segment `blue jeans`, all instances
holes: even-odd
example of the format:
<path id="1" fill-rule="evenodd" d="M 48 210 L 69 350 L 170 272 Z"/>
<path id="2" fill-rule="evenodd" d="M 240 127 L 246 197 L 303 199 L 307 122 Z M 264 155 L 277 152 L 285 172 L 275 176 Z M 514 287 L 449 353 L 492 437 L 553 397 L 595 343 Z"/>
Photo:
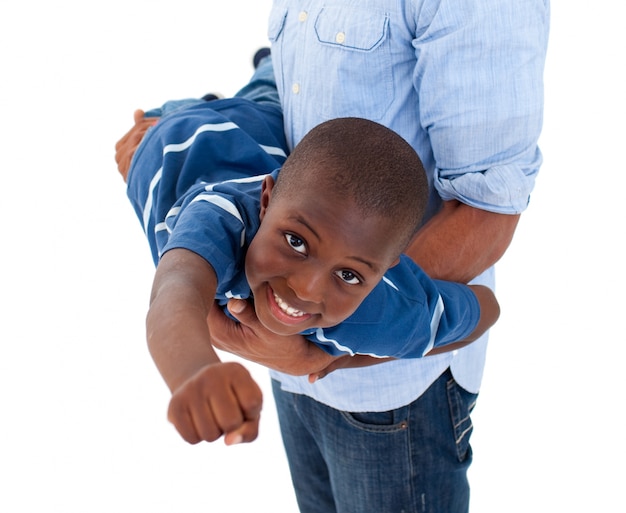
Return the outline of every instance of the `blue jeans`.
<path id="1" fill-rule="evenodd" d="M 477 397 L 457 385 L 448 369 L 417 401 L 396 410 L 373 413 L 351 413 L 335 410 L 305 396 L 282 391 L 278 382 L 272 383 L 283 438 L 298 503 L 301 513 L 415 513 L 419 512 L 446 513 L 467 512 L 469 507 L 469 486 L 466 473 L 473 457 L 469 441 L 472 430 L 470 415 Z"/>
<path id="2" fill-rule="evenodd" d="M 268 103 L 280 107 L 280 101 L 277 89 L 271 55 L 261 60 L 258 66 L 250 80 L 251 81 L 235 94 L 235 98 L 243 98 L 260 103 Z"/>
<path id="3" fill-rule="evenodd" d="M 280 107 L 280 102 L 275 81 L 271 56 L 268 56 L 262 60 L 248 83 L 233 96 L 236 98 L 242 98 L 259 103 L 271 104 Z M 145 117 L 162 117 L 175 112 L 181 109 L 205 102 L 205 100 L 194 98 L 185 98 L 187 99 L 173 100 L 168 101 L 160 107 L 151 109 L 145 112 Z"/>

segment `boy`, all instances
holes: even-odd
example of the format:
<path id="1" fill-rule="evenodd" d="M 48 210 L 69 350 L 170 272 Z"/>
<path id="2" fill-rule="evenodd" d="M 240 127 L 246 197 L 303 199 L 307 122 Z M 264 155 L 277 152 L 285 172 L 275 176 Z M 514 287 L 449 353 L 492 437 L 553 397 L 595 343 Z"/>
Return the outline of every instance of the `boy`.
<path id="1" fill-rule="evenodd" d="M 119 157 L 120 170 L 128 183 L 128 193 L 147 234 L 157 267 L 147 321 L 147 336 L 152 357 L 173 394 L 168 416 L 186 441 L 214 440 L 225 433 L 228 444 L 255 439 L 261 403 L 261 392 L 242 365 L 220 361 L 212 347 L 206 319 L 215 298 L 223 303 L 233 297 L 253 297 L 257 315 L 266 328 L 285 336 L 303 334 L 332 355 L 365 354 L 380 357 L 421 357 L 437 346 L 476 338 L 495 322 L 499 308 L 489 289 L 429 280 L 402 252 L 419 226 L 426 204 L 427 186 L 420 160 L 408 144 L 393 132 L 373 122 L 351 118 L 332 120 L 313 129 L 287 160 L 279 109 L 272 104 L 238 98 L 195 103 L 164 117 L 149 131 L 153 122 L 136 113 L 136 126 L 118 144 L 118 157 L 141 141 L 129 170 Z M 377 347 L 382 332 L 398 344 Z"/>

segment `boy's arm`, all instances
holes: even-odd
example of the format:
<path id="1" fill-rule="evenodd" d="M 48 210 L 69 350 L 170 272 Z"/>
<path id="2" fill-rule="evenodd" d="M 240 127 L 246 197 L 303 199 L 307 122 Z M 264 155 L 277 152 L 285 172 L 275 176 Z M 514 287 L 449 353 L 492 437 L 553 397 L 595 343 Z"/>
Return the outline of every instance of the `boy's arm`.
<path id="1" fill-rule="evenodd" d="M 225 433 L 226 444 L 252 441 L 257 437 L 262 398 L 260 389 L 243 366 L 233 362 L 222 363 L 211 345 L 211 339 L 206 319 L 213 304 L 217 283 L 215 271 L 203 258 L 190 251 L 182 249 L 173 249 L 163 255 L 156 272 L 146 321 L 148 346 L 151 354 L 172 395 L 168 411 L 168 417 L 184 439 L 190 443 L 215 440 Z"/>

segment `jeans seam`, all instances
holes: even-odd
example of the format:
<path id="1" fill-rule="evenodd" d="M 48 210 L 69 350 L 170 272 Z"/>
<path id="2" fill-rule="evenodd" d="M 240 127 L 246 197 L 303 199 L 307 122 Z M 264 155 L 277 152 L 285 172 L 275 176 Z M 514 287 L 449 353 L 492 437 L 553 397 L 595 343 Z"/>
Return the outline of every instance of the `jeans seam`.
<path id="1" fill-rule="evenodd" d="M 348 424 L 357 429 L 364 431 L 378 433 L 396 433 L 407 429 L 408 423 L 406 419 L 391 425 L 383 425 L 369 424 L 356 420 L 350 412 L 339 411 Z"/>
<path id="2" fill-rule="evenodd" d="M 448 395 L 448 399 L 457 455 L 458 460 L 462 462 L 467 458 L 471 448 L 469 444 L 469 437 L 473 430 L 473 424 L 471 418 L 471 413 L 476 403 L 475 399 L 466 406 L 464 401 L 459 392 L 457 383 L 454 379 L 450 379 L 446 385 Z M 463 412 L 467 413 L 462 417 L 461 416 Z"/>

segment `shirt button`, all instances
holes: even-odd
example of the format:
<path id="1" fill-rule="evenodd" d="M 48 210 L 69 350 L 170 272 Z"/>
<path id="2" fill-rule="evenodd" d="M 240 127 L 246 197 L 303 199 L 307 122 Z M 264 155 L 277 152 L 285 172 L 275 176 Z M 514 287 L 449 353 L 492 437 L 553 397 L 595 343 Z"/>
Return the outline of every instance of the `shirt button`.
<path id="1" fill-rule="evenodd" d="M 292 86 L 292 92 L 295 94 L 299 94 L 300 90 L 300 85 L 298 83 L 294 83 Z"/>
<path id="2" fill-rule="evenodd" d="M 305 11 L 301 11 L 299 14 L 298 18 L 300 22 L 302 22 L 306 21 L 308 17 L 308 13 Z"/>
<path id="3" fill-rule="evenodd" d="M 335 39 L 337 44 L 343 44 L 345 41 L 345 34 L 344 32 L 340 32 L 336 34 L 336 38 Z"/>

